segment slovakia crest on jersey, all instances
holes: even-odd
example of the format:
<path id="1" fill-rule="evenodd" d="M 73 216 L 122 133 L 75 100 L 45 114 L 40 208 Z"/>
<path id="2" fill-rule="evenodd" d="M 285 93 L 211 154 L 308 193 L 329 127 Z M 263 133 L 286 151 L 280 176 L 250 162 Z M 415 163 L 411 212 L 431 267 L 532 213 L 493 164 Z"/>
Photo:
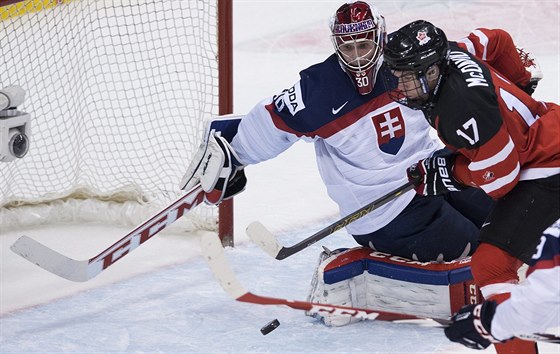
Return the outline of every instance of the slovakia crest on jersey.
<path id="1" fill-rule="evenodd" d="M 405 124 L 400 109 L 397 107 L 377 115 L 373 116 L 372 119 L 377 135 L 377 139 L 380 150 L 389 154 L 396 155 L 402 146 L 405 138 Z"/>

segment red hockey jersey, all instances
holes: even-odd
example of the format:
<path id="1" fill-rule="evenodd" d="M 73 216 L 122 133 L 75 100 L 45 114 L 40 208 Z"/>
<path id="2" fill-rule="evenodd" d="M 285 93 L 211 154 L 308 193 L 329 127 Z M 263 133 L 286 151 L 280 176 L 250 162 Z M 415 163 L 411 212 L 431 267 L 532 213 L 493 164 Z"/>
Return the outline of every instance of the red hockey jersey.
<path id="1" fill-rule="evenodd" d="M 495 199 L 507 194 L 520 180 L 543 178 L 560 173 L 560 121 L 558 105 L 551 103 L 538 102 L 492 68 L 475 59 L 472 55 L 456 46 L 451 47 L 449 74 L 438 99 L 438 106 L 431 112 L 427 112 L 429 121 L 437 129 L 441 139 L 448 147 L 459 153 L 454 169 L 454 177 L 463 184 L 479 187 Z"/>

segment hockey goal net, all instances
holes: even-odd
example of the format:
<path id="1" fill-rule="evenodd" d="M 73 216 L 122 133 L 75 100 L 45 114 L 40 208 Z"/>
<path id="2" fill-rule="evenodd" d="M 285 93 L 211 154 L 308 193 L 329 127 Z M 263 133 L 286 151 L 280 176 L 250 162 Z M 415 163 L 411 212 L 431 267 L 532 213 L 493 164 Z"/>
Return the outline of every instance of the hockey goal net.
<path id="1" fill-rule="evenodd" d="M 67 220 L 116 222 L 136 225 L 181 195 L 178 184 L 201 139 L 204 120 L 212 116 L 231 112 L 231 50 L 228 42 L 232 0 L 30 0 L 26 1 L 0 0 L 0 43 L 3 63 L 0 87 L 16 84 L 26 89 L 26 101 L 18 109 L 32 114 L 29 152 L 24 158 L 0 165 L 0 192 L 2 229 Z M 222 232 L 231 232 L 231 217 L 220 217 L 217 209 L 204 206 L 189 214 L 186 228 L 217 230 L 219 218 Z"/>

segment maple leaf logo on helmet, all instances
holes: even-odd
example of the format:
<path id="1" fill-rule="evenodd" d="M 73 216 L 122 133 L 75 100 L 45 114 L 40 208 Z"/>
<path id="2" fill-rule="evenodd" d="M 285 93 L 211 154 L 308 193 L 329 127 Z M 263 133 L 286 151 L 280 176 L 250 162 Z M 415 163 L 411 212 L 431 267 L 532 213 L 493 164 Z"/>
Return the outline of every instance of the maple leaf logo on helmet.
<path id="1" fill-rule="evenodd" d="M 417 34 L 416 38 L 421 46 L 429 42 L 431 38 L 428 35 L 426 31 L 420 30 L 422 31 L 418 31 Z"/>

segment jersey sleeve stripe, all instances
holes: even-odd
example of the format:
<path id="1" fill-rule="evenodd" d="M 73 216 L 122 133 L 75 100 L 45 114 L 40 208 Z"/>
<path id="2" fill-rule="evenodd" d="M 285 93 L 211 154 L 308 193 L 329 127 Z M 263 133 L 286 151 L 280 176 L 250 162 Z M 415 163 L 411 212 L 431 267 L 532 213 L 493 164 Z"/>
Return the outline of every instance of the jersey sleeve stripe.
<path id="1" fill-rule="evenodd" d="M 531 180 L 549 177 L 555 175 L 560 174 L 560 167 L 551 167 L 547 168 L 530 168 L 522 170 L 520 174 L 520 180 Z"/>
<path id="2" fill-rule="evenodd" d="M 527 276 L 531 275 L 534 271 L 538 270 L 551 269 L 556 268 L 560 269 L 560 255 L 556 255 L 553 259 L 547 260 L 541 260 L 535 263 L 531 268 L 527 270 L 527 272 L 526 276 Z"/>
<path id="3" fill-rule="evenodd" d="M 490 183 L 480 185 L 480 188 L 484 190 L 488 194 L 489 194 L 511 183 L 516 180 L 517 176 L 519 175 L 520 167 L 519 163 L 517 163 L 515 169 L 507 175 L 497 179 Z"/>
<path id="4" fill-rule="evenodd" d="M 487 59 L 487 52 L 488 42 L 488 38 L 482 31 L 478 30 L 473 30 L 475 31 L 471 32 L 479 38 L 479 41 L 483 48 L 482 59 L 482 60 L 486 61 Z"/>
<path id="5" fill-rule="evenodd" d="M 483 160 L 471 162 L 468 166 L 469 170 L 474 171 L 478 171 L 486 169 L 498 164 L 503 161 L 507 159 L 515 147 L 513 142 L 510 137 L 507 143 L 504 148 L 494 155 L 489 158 Z"/>
<path id="6" fill-rule="evenodd" d="M 507 293 L 511 293 L 512 289 L 517 285 L 511 282 L 503 282 L 501 283 L 490 284 L 480 287 L 480 290 L 484 298 L 488 298 L 495 295 Z"/>
<path id="7" fill-rule="evenodd" d="M 471 40 L 468 39 L 468 38 L 464 38 L 457 41 L 458 44 L 463 44 L 466 50 L 470 53 L 474 55 L 476 55 L 476 53 L 474 45 Z"/>

